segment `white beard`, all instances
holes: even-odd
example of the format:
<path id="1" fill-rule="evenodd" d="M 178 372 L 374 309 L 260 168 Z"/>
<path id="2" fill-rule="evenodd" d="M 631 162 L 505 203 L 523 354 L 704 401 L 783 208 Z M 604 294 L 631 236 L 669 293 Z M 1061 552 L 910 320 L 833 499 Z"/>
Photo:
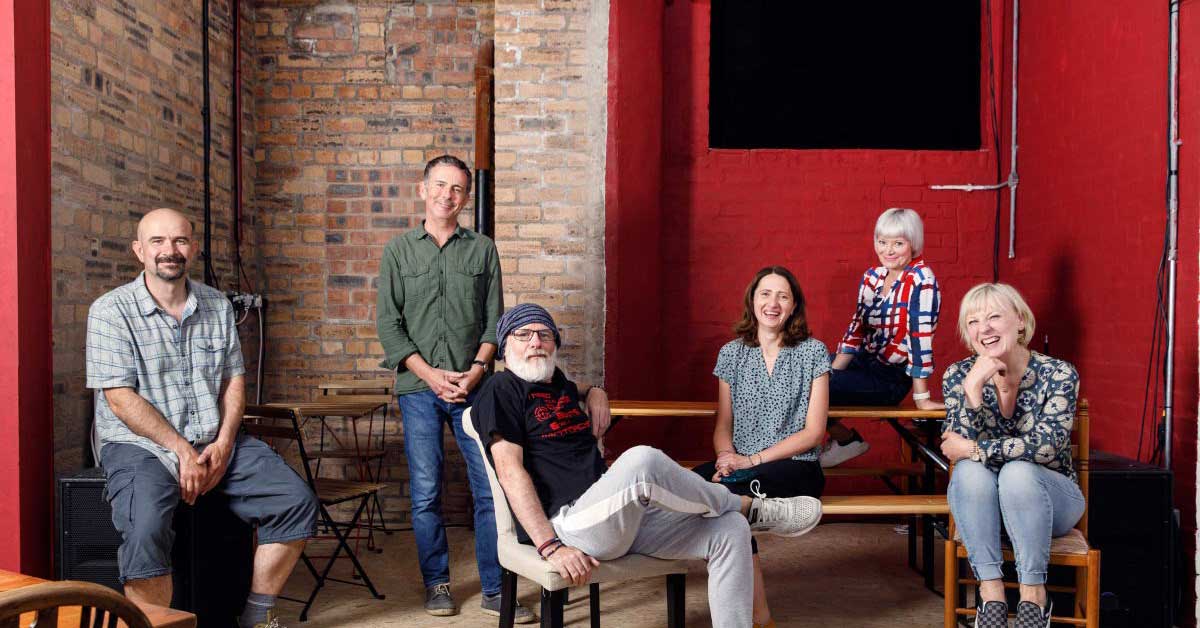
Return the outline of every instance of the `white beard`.
<path id="1" fill-rule="evenodd" d="M 544 358 L 534 358 L 527 360 L 517 357 L 514 353 L 506 359 L 506 367 L 521 379 L 530 382 L 549 382 L 553 377 L 556 366 L 556 354 L 552 353 Z"/>

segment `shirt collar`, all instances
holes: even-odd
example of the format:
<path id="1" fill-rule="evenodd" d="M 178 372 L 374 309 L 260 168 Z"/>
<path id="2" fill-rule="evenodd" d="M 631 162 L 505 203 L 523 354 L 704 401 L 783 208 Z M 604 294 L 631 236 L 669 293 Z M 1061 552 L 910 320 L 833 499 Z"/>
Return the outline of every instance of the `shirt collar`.
<path id="1" fill-rule="evenodd" d="M 466 229 L 460 225 L 455 227 L 455 230 L 447 241 L 455 237 L 469 239 L 475 238 L 475 232 Z M 432 235 L 425 229 L 424 225 L 425 221 L 423 219 L 420 224 L 416 229 L 418 239 L 428 238 L 432 239 Z"/>
<path id="2" fill-rule="evenodd" d="M 160 311 L 165 311 L 158 304 L 150 293 L 145 282 L 145 271 L 142 271 L 134 281 L 134 293 L 137 300 L 139 312 L 144 316 L 148 316 Z M 196 300 L 194 286 L 191 278 L 186 278 L 188 290 L 188 297 L 183 312 L 184 318 L 196 310 L 198 304 Z"/>

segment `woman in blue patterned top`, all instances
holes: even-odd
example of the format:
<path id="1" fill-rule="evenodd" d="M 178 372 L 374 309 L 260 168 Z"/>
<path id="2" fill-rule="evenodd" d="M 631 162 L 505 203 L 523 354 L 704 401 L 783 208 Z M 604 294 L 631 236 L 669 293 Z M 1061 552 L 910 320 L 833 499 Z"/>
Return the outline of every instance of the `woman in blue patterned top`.
<path id="1" fill-rule="evenodd" d="M 810 504 L 819 514 L 824 478 L 818 459 L 828 408 L 829 359 L 824 344 L 810 336 L 806 318 L 804 296 L 793 274 L 781 266 L 761 268 L 745 291 L 743 316 L 734 328 L 738 338 L 721 347 L 714 372 L 718 379 L 718 409 L 713 441 L 716 460 L 697 466 L 695 471 L 710 481 L 723 482 L 735 494 L 779 497 L 812 496 Z M 754 547 L 754 627 L 774 627 L 767 604 L 756 543 Z"/>
<path id="2" fill-rule="evenodd" d="M 1069 533 L 1086 509 L 1071 460 L 1071 437 L 1079 383 L 1078 373 L 1071 364 L 1027 349 L 1036 326 L 1032 311 L 1017 291 L 1006 284 L 979 284 L 966 293 L 960 308 L 958 327 L 964 342 L 977 354 L 948 367 L 942 381 L 947 414 L 941 450 L 955 466 L 948 490 L 948 501 L 966 547 L 971 567 L 980 583 L 981 606 L 977 626 L 1006 625 L 1007 609 L 1001 575 L 1001 522 L 1012 543 L 1016 557 L 1020 594 L 1016 627 L 1049 626 L 1050 608 L 1045 585 L 1051 538 Z"/>

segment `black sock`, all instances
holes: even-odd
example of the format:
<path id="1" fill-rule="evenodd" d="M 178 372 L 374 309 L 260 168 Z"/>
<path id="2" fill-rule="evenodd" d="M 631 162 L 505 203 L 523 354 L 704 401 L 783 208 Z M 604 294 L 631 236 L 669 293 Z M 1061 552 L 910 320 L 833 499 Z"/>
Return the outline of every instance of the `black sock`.
<path id="1" fill-rule="evenodd" d="M 274 608 L 276 596 L 251 592 L 248 597 L 243 611 L 238 620 L 239 628 L 252 628 L 257 624 L 266 622 L 268 612 Z"/>
<path id="2" fill-rule="evenodd" d="M 861 436 L 857 431 L 857 429 L 851 430 L 851 435 L 848 439 L 844 440 L 837 440 L 838 444 L 842 446 L 848 445 L 852 442 L 859 441 L 863 440 Z"/>

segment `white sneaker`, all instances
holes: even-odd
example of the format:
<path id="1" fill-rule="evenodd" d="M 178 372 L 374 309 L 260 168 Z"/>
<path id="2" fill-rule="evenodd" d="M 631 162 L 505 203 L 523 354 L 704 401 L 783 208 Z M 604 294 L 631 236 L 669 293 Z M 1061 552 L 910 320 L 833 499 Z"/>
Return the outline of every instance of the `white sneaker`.
<path id="1" fill-rule="evenodd" d="M 828 446 L 822 450 L 819 459 L 821 468 L 827 468 L 834 467 L 853 458 L 865 453 L 869 450 L 870 446 L 866 441 L 861 439 L 852 441 L 846 445 L 842 445 L 834 439 L 830 439 Z"/>
<path id="2" fill-rule="evenodd" d="M 751 491 L 754 496 L 750 509 L 751 531 L 762 531 L 785 537 L 794 537 L 802 535 L 810 531 L 819 523 L 822 514 L 821 501 L 808 495 L 786 498 L 769 498 L 759 491 L 759 480 L 753 480 L 750 485 Z"/>

